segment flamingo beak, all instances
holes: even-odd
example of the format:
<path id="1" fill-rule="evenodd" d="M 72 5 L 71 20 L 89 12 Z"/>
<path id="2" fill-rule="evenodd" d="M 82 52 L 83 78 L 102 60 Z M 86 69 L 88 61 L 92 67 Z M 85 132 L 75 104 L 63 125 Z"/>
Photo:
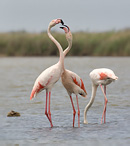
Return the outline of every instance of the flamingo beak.
<path id="1" fill-rule="evenodd" d="M 116 80 L 119 78 L 116 76 L 115 79 Z"/>
<path id="2" fill-rule="evenodd" d="M 62 19 L 61 20 L 61 24 L 64 25 L 64 23 Z"/>
<path id="3" fill-rule="evenodd" d="M 59 28 L 64 29 L 64 27 L 61 27 Z"/>

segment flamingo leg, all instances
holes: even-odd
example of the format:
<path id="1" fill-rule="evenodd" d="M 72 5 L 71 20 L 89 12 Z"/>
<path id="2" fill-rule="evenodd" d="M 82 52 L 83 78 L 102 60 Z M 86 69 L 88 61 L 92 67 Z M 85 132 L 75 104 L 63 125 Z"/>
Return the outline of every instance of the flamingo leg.
<path id="1" fill-rule="evenodd" d="M 49 92 L 49 102 L 48 111 L 49 119 L 51 126 L 52 128 L 53 126 L 51 118 L 50 105 L 51 92 Z"/>
<path id="2" fill-rule="evenodd" d="M 106 123 L 106 107 L 105 109 L 104 113 L 105 111 L 104 116 L 104 123 Z M 104 93 L 106 97 L 106 86 L 104 86 Z M 105 102 L 109 102 L 107 101 L 109 100 L 106 101 L 105 99 Z M 107 104 L 108 103 L 106 103 L 106 104 Z"/>
<path id="3" fill-rule="evenodd" d="M 50 122 L 51 124 L 51 121 L 48 115 L 47 111 L 47 107 L 48 95 L 48 91 L 46 91 L 46 101 L 45 110 L 45 114 Z M 52 127 L 53 127 L 52 123 L 51 126 Z"/>
<path id="4" fill-rule="evenodd" d="M 104 108 L 102 116 L 101 123 L 102 125 L 103 118 L 104 116 L 104 124 L 106 121 L 106 110 L 108 99 L 107 101 L 106 92 L 106 86 L 104 86 L 104 91 L 102 85 L 100 85 L 102 92 L 103 92 L 105 101 Z"/>
<path id="5" fill-rule="evenodd" d="M 75 120 L 75 116 L 76 112 L 73 102 L 72 97 L 70 95 L 71 104 L 72 102 L 73 112 L 73 128 L 74 126 Z"/>
<path id="6" fill-rule="evenodd" d="M 80 112 L 78 100 L 78 96 L 76 95 L 77 104 L 78 110 L 78 127 L 80 127 Z"/>
<path id="7" fill-rule="evenodd" d="M 47 117 L 49 119 L 47 111 L 47 105 L 48 95 L 48 91 L 46 91 L 46 101 L 45 110 L 45 114 Z"/>

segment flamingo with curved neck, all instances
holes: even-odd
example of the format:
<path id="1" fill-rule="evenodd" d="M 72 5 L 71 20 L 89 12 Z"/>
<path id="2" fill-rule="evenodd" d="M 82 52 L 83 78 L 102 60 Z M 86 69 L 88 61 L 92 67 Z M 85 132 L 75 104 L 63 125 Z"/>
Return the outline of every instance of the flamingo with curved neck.
<path id="1" fill-rule="evenodd" d="M 45 114 L 47 117 L 50 123 L 51 127 L 53 127 L 51 116 L 50 108 L 50 104 L 51 92 L 52 88 L 54 85 L 59 79 L 63 71 L 63 67 L 64 57 L 62 48 L 58 41 L 51 35 L 50 30 L 53 27 L 57 24 L 61 23 L 62 25 L 64 24 L 62 20 L 63 19 L 56 19 L 51 21 L 48 27 L 48 35 L 50 39 L 54 42 L 58 49 L 60 54 L 60 58 L 58 63 L 48 68 L 41 73 L 38 77 L 35 82 L 30 96 L 30 100 L 36 96 L 37 94 L 38 93 L 42 91 L 42 90 L 46 90 L 46 99 L 45 110 Z M 48 101 L 48 93 L 49 95 L 49 103 L 47 103 Z M 47 104 L 48 106 L 48 112 L 47 109 Z"/>
<path id="2" fill-rule="evenodd" d="M 87 117 L 87 112 L 92 105 L 94 101 L 96 94 L 96 93 L 98 86 L 100 86 L 102 91 L 103 92 L 105 101 L 104 108 L 101 120 L 101 124 L 103 120 L 104 117 L 104 124 L 106 121 L 106 108 L 108 100 L 107 101 L 106 92 L 106 85 L 107 85 L 114 81 L 118 79 L 118 78 L 114 73 L 112 70 L 105 68 L 100 68 L 98 69 L 94 69 L 91 73 L 90 71 L 90 76 L 92 83 L 92 92 L 91 97 L 89 102 L 86 106 L 84 110 L 84 123 L 87 124 L 88 124 Z M 104 91 L 102 86 L 102 85 L 104 86 Z"/>
<path id="3" fill-rule="evenodd" d="M 49 38 L 53 41 L 59 50 L 60 55 L 59 62 L 59 63 L 63 64 L 64 60 L 64 56 L 63 58 L 64 54 L 63 56 L 63 50 L 59 42 L 54 38 L 50 32 L 51 28 L 55 26 L 57 24 L 61 23 L 63 26 L 64 23 L 62 19 L 54 19 L 56 20 L 52 20 L 49 25 L 48 28 L 48 34 Z"/>
<path id="4" fill-rule="evenodd" d="M 68 94 L 70 97 L 71 102 L 73 110 L 73 126 L 74 128 L 75 118 L 76 112 L 72 98 L 72 94 L 73 92 L 76 96 L 77 105 L 78 109 L 78 127 L 80 127 L 80 112 L 78 100 L 78 94 L 79 94 L 84 97 L 86 97 L 87 93 L 82 79 L 75 73 L 71 71 L 64 68 L 64 65 L 63 67 L 63 72 L 61 76 L 62 83 L 66 90 L 67 90 Z M 64 27 L 60 27 L 65 31 L 67 42 L 68 40 L 68 47 L 64 50 L 63 55 L 64 53 L 64 57 L 65 57 L 67 53 L 68 53 L 72 46 L 72 35 L 68 26 L 64 25 Z"/>

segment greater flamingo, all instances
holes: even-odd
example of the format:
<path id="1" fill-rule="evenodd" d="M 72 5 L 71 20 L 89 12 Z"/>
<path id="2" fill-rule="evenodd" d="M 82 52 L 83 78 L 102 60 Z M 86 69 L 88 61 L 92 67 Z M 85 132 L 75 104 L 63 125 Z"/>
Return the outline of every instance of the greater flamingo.
<path id="1" fill-rule="evenodd" d="M 55 43 L 59 50 L 60 55 L 59 62 L 56 64 L 48 68 L 41 73 L 38 77 L 35 82 L 30 96 L 30 100 L 36 96 L 37 94 L 38 93 L 45 89 L 46 91 L 46 101 L 45 110 L 45 114 L 50 122 L 51 127 L 53 127 L 52 121 L 51 118 L 50 105 L 51 91 L 54 84 L 58 81 L 61 76 L 63 69 L 62 69 L 64 57 L 62 48 L 61 46 L 55 38 L 51 35 L 50 30 L 53 27 L 57 24 L 61 23 L 62 25 L 64 24 L 62 20 L 63 19 L 56 19 L 51 21 L 48 27 L 48 35 L 51 40 Z M 49 98 L 48 109 L 48 113 L 47 110 L 47 106 L 48 96 L 48 92 L 49 94 Z"/>
<path id="2" fill-rule="evenodd" d="M 61 76 L 62 83 L 65 88 L 67 91 L 71 101 L 73 110 L 73 126 L 74 128 L 75 118 L 76 111 L 73 103 L 72 96 L 71 96 L 73 92 L 76 96 L 76 98 L 78 110 L 78 127 L 80 127 L 80 112 L 78 100 L 78 94 L 79 94 L 84 97 L 86 97 L 87 93 L 82 79 L 75 73 L 71 71 L 64 68 L 64 65 L 63 68 L 63 72 Z M 72 35 L 68 26 L 64 25 L 66 27 L 59 27 L 61 28 L 65 31 L 67 42 L 68 40 L 68 47 L 64 50 L 63 55 L 64 53 L 64 57 L 65 57 L 67 53 L 68 53 L 71 48 L 72 44 Z"/>
<path id="3" fill-rule="evenodd" d="M 106 108 L 108 100 L 107 101 L 106 92 L 106 85 L 107 85 L 114 81 L 118 79 L 118 78 L 114 73 L 112 70 L 105 68 L 101 68 L 99 69 L 94 69 L 91 73 L 90 71 L 90 76 L 92 83 L 92 91 L 91 98 L 89 102 L 85 108 L 84 111 L 84 123 L 87 124 L 88 124 L 88 122 L 86 118 L 87 118 L 86 115 L 87 117 L 87 112 L 93 103 L 96 95 L 97 87 L 100 86 L 102 91 L 104 95 L 105 102 L 104 104 L 104 108 L 101 120 L 101 124 L 102 122 L 104 117 L 104 124 L 106 121 Z M 102 86 L 102 85 L 104 85 L 104 91 Z"/>

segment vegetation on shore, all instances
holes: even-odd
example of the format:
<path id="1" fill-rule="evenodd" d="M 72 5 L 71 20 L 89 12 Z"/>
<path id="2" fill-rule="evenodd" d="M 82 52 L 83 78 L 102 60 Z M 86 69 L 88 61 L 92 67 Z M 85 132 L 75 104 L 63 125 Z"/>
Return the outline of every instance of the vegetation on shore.
<path id="1" fill-rule="evenodd" d="M 73 33 L 73 45 L 69 53 L 67 54 L 70 56 L 130 56 L 130 29 L 125 29 L 127 30 L 115 31 L 111 31 L 107 32 L 97 33 L 79 32 Z M 0 56 L 54 56 L 58 55 L 58 50 L 54 43 L 50 40 L 46 32 L 41 33 L 37 33 L 17 32 L 12 32 L 8 33 L 0 33 Z M 64 33 L 58 33 L 52 32 L 53 36 L 58 40 L 64 49 L 67 47 L 67 42 Z"/>

